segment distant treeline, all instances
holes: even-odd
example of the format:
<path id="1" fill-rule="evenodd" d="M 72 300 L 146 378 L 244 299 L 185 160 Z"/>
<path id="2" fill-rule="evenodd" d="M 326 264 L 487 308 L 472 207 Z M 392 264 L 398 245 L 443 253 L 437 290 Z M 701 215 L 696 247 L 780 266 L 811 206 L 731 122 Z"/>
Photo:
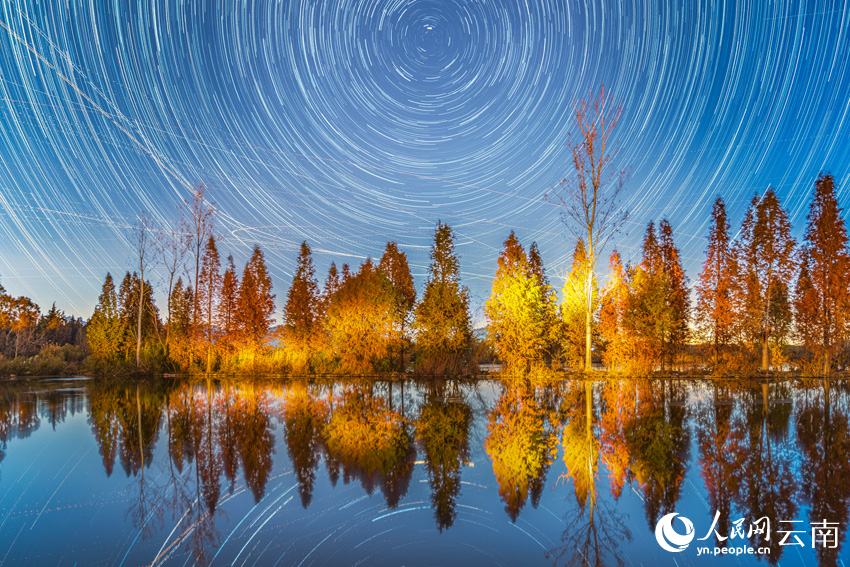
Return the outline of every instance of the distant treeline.
<path id="1" fill-rule="evenodd" d="M 28 297 L 12 298 L 0 286 L 0 374 L 75 372 L 82 363 L 87 371 L 106 373 L 137 368 L 144 371 L 332 373 L 351 374 L 413 371 L 422 374 L 473 374 L 482 355 L 493 356 L 511 374 L 583 368 L 589 320 L 593 358 L 611 370 L 641 375 L 660 370 L 707 370 L 715 373 L 752 374 L 758 370 L 789 369 L 820 375 L 844 369 L 849 359 L 847 310 L 850 306 L 850 265 L 846 228 L 831 175 L 820 175 L 811 203 L 803 245 L 794 242 L 787 213 L 772 189 L 754 196 L 735 240 L 730 238 L 724 203 L 719 197 L 712 210 L 705 261 L 692 292 L 668 220 L 647 225 L 640 263 L 624 265 L 616 249 L 611 255 L 608 281 L 600 285 L 581 239 L 577 242 L 559 303 L 535 243 L 526 252 L 513 231 L 505 242 L 485 309 L 488 322 L 486 342 L 473 338 L 467 287 L 463 286 L 451 227 L 437 223 L 425 288 L 419 302 L 405 253 L 390 241 L 377 264 L 368 258 L 356 271 L 333 263 L 320 290 L 308 243 L 301 244 L 296 271 L 283 306 L 284 325 L 274 328 L 275 294 L 261 248 L 256 246 L 240 277 L 230 256 L 222 267 L 214 230 L 215 206 L 205 200 L 203 185 L 195 190 L 175 228 L 163 229 L 143 216 L 134 234 L 137 267 L 118 284 L 107 274 L 96 309 L 86 325 L 52 308 L 45 316 Z M 165 314 L 157 307 L 144 271 L 154 269 L 167 274 Z"/>

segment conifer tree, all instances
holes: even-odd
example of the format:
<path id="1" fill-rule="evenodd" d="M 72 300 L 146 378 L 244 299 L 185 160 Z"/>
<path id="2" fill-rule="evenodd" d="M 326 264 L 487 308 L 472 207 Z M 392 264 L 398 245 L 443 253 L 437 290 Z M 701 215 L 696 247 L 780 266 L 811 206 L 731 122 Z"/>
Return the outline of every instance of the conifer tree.
<path id="1" fill-rule="evenodd" d="M 609 259 L 609 280 L 602 295 L 600 313 L 600 337 L 604 346 L 603 361 L 610 369 L 621 369 L 625 367 L 628 361 L 631 346 L 626 325 L 626 320 L 629 307 L 630 295 L 630 283 L 629 270 L 623 266 L 619 252 L 615 248 Z"/>
<path id="2" fill-rule="evenodd" d="M 101 359 L 109 361 L 114 360 L 120 347 L 121 339 L 121 323 L 118 310 L 117 299 L 114 283 L 111 274 L 107 273 L 98 301 L 93 314 L 86 327 L 86 334 L 92 354 Z"/>
<path id="3" fill-rule="evenodd" d="M 244 338 L 250 347 L 257 348 L 261 346 L 268 336 L 273 319 L 275 295 L 271 293 L 272 283 L 265 263 L 264 256 L 259 246 L 255 246 L 253 253 L 244 270 L 237 305 L 237 315 L 238 325 Z"/>
<path id="4" fill-rule="evenodd" d="M 158 333 L 160 327 L 158 312 L 152 297 L 152 287 L 148 281 L 142 286 L 138 274 L 127 272 L 118 290 L 117 299 L 118 312 L 121 325 L 121 349 L 125 357 L 129 362 L 131 354 L 139 343 L 144 344 L 147 338 L 155 337 Z M 142 303 L 143 307 L 140 325 L 138 314 L 139 294 L 143 289 Z M 140 336 L 136 336 L 140 330 Z"/>
<path id="5" fill-rule="evenodd" d="M 327 312 L 326 325 L 330 343 L 339 358 L 341 368 L 344 372 L 359 373 L 382 369 L 380 365 L 390 354 L 389 346 L 392 335 L 393 312 L 395 305 L 395 294 L 389 281 L 374 265 L 368 258 L 361 266 L 359 271 L 342 282 L 338 291 L 333 295 Z"/>
<path id="6" fill-rule="evenodd" d="M 489 319 L 488 337 L 498 357 L 511 372 L 527 372 L 534 366 L 541 364 L 548 357 L 547 323 L 551 320 L 547 313 L 547 298 L 529 264 L 528 258 L 516 235 L 512 231 L 505 243 L 505 247 L 497 261 L 498 267 L 492 286 L 492 291 L 485 305 L 485 313 Z"/>
<path id="7" fill-rule="evenodd" d="M 315 345 L 320 325 L 321 298 L 312 261 L 311 251 L 305 240 L 301 246 L 293 281 L 287 294 L 287 299 L 284 309 L 284 334 L 287 345 L 300 355 L 302 360 L 309 356 Z"/>
<path id="8" fill-rule="evenodd" d="M 629 362 L 635 366 L 634 370 L 644 372 L 652 371 L 664 353 L 665 340 L 669 337 L 674 326 L 674 311 L 670 301 L 671 293 L 671 284 L 669 276 L 664 269 L 663 256 L 655 231 L 654 223 L 650 221 L 646 231 L 643 246 L 643 258 L 631 277 L 631 291 L 626 319 L 626 325 L 634 353 Z"/>
<path id="9" fill-rule="evenodd" d="M 338 271 L 334 262 L 332 262 L 329 269 L 328 275 L 325 281 L 322 292 L 322 317 L 323 317 L 332 298 L 339 289 L 341 285 Z"/>
<path id="10" fill-rule="evenodd" d="M 429 272 L 421 303 L 417 306 L 415 314 L 415 324 L 417 331 L 417 345 L 422 353 L 423 361 L 418 361 L 421 370 L 432 370 L 436 368 L 446 372 L 462 371 L 461 358 L 468 350 L 472 337 L 472 329 L 469 311 L 469 290 L 462 284 L 459 268 L 459 262 L 454 247 L 454 233 L 449 225 L 438 222 L 436 228 L 430 254 Z M 423 364 L 433 368 L 424 369 Z M 445 364 L 437 364 L 440 360 Z"/>
<path id="11" fill-rule="evenodd" d="M 236 313 L 239 290 L 239 283 L 232 255 L 227 257 L 227 266 L 222 280 L 221 295 L 218 312 L 218 324 L 223 335 L 224 342 L 228 345 L 235 339 L 236 331 Z"/>
<path id="12" fill-rule="evenodd" d="M 850 291 L 847 280 L 850 269 L 850 259 L 847 248 L 847 231 L 844 219 L 836 198 L 833 176 L 821 174 L 816 182 L 815 193 L 810 206 L 803 253 L 807 281 L 800 275 L 795 305 L 798 322 L 798 330 L 807 346 L 812 347 L 823 364 L 822 371 L 825 376 L 830 374 L 831 357 L 838 343 L 846 334 L 848 323 L 846 312 L 850 304 Z"/>
<path id="13" fill-rule="evenodd" d="M 192 320 L 195 303 L 193 290 L 191 285 L 184 287 L 182 277 L 178 277 L 173 286 L 171 295 L 169 299 L 169 306 L 171 314 L 171 320 L 169 324 L 169 357 L 183 369 L 187 369 L 191 366 L 194 356 L 192 345 L 192 339 L 190 335 L 192 328 Z"/>
<path id="14" fill-rule="evenodd" d="M 220 261 L 214 235 L 210 235 L 204 248 L 204 252 L 201 263 L 201 268 L 197 284 L 197 303 L 200 307 L 198 318 L 199 327 L 198 331 L 202 333 L 202 342 L 206 344 L 206 373 L 212 372 L 212 362 L 213 346 L 215 342 L 215 321 L 221 297 L 222 278 L 220 271 Z"/>
<path id="15" fill-rule="evenodd" d="M 787 283 L 793 280 L 796 267 L 794 255 L 795 241 L 791 235 L 791 226 L 787 215 L 773 189 L 769 188 L 761 199 L 754 197 L 744 219 L 741 231 L 741 237 L 735 248 L 740 274 L 740 284 L 743 292 L 744 306 L 742 321 L 744 329 L 749 338 L 761 346 L 761 369 L 766 372 L 769 368 L 769 349 L 772 343 L 778 346 L 784 341 L 790 315 L 782 305 L 787 305 Z"/>
<path id="16" fill-rule="evenodd" d="M 385 251 L 379 263 L 378 268 L 391 284 L 395 294 L 394 321 L 393 325 L 396 336 L 395 341 L 398 345 L 400 358 L 398 370 L 404 371 L 404 345 L 408 341 L 407 330 L 411 312 L 416 300 L 416 291 L 405 253 L 399 250 L 395 242 L 389 241 L 386 246 Z"/>
<path id="17" fill-rule="evenodd" d="M 688 322 L 690 315 L 690 304 L 688 284 L 680 258 L 680 253 L 673 240 L 673 231 L 672 227 L 667 219 L 663 219 L 659 224 L 659 249 L 661 256 L 662 268 L 668 279 L 670 286 L 668 301 L 670 305 L 672 318 L 671 325 L 665 340 L 665 357 L 668 365 L 672 365 L 677 353 L 682 350 L 687 340 L 689 331 Z"/>
<path id="18" fill-rule="evenodd" d="M 537 285 L 540 289 L 543 299 L 543 309 L 544 315 L 547 319 L 546 324 L 547 342 L 548 340 L 547 351 L 551 354 L 557 350 L 561 341 L 561 326 L 558 315 L 557 296 L 549 281 L 536 241 L 533 241 L 529 249 L 528 257 L 530 270 L 535 277 Z M 596 279 L 592 278 L 592 285 L 597 292 Z M 599 298 L 593 297 L 594 306 L 598 307 L 595 302 Z"/>
<path id="19" fill-rule="evenodd" d="M 711 342 L 712 346 L 714 365 L 718 367 L 721 351 L 733 340 L 737 309 L 736 300 L 737 265 L 729 240 L 729 226 L 723 200 L 718 196 L 713 208 L 705 261 L 696 286 L 697 303 L 696 310 L 696 327 L 702 338 Z"/>

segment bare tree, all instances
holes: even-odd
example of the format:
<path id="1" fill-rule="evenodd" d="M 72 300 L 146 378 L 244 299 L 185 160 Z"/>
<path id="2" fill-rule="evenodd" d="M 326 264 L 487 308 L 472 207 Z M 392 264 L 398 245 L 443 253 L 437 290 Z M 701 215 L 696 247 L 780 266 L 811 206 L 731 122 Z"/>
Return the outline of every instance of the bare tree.
<path id="1" fill-rule="evenodd" d="M 189 230 L 188 235 L 188 247 L 195 259 L 193 286 L 197 288 L 203 249 L 213 232 L 215 211 L 214 207 L 215 203 L 208 202 L 205 197 L 206 188 L 203 184 L 192 190 L 191 200 L 184 200 L 189 212 L 184 221 Z M 196 292 L 193 304 L 192 327 L 197 329 L 199 313 L 199 305 Z"/>
<path id="2" fill-rule="evenodd" d="M 189 229 L 183 217 L 175 225 L 169 229 L 164 228 L 158 232 L 157 247 L 157 253 L 168 275 L 166 334 L 166 343 L 168 343 L 171 320 L 171 296 L 176 275 L 185 267 L 186 255 L 189 249 Z"/>
<path id="3" fill-rule="evenodd" d="M 569 143 L 576 177 L 564 179 L 550 197 L 552 202 L 562 207 L 561 220 L 575 236 L 585 244 L 588 266 L 584 288 L 586 327 L 585 371 L 591 371 L 591 348 L 593 305 L 593 283 L 596 263 L 610 238 L 618 232 L 627 218 L 628 212 L 620 209 L 618 200 L 625 176 L 625 170 L 615 170 L 613 161 L 617 154 L 616 148 L 612 147 L 610 138 L 621 116 L 622 107 L 615 107 L 606 100 L 604 85 L 595 99 L 589 92 L 588 99 L 579 101 L 574 107 L 575 126 L 579 129 L 577 134 L 570 133 Z"/>
<path id="4" fill-rule="evenodd" d="M 151 261 L 154 254 L 153 239 L 150 233 L 152 224 L 152 220 L 147 212 L 143 212 L 140 216 L 136 224 L 133 229 L 133 243 L 139 269 L 139 290 L 136 345 L 136 366 L 140 367 L 140 353 L 142 338 L 142 326 L 144 299 L 145 283 L 145 270 Z"/>

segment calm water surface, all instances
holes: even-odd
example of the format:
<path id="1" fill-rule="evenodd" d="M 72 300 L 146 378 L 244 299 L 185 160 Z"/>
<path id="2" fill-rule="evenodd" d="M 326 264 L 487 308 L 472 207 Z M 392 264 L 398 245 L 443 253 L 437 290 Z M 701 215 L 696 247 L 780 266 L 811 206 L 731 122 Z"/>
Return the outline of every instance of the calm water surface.
<path id="1" fill-rule="evenodd" d="M 698 381 L 652 381 L 566 382 L 550 386 L 507 387 L 496 382 L 350 383 L 283 380 L 243 383 L 181 381 L 121 386 L 86 380 L 56 380 L 0 385 L 0 565 L 274 565 L 291 567 L 353 565 L 844 565 L 850 494 L 850 429 L 848 425 L 848 383 L 823 381 L 727 385 Z"/>

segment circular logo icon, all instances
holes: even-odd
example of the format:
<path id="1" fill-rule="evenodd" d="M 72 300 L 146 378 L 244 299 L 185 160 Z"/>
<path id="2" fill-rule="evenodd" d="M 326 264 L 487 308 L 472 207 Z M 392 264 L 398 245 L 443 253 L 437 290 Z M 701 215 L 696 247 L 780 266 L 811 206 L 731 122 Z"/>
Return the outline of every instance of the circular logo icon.
<path id="1" fill-rule="evenodd" d="M 655 536 L 658 543 L 663 549 L 669 552 L 680 552 L 686 549 L 689 544 L 693 539 L 695 535 L 693 524 L 688 518 L 680 515 L 679 520 L 684 524 L 685 530 L 684 534 L 679 533 L 673 528 L 672 521 L 679 515 L 676 513 L 671 513 L 662 517 L 658 522 L 655 531 Z"/>

